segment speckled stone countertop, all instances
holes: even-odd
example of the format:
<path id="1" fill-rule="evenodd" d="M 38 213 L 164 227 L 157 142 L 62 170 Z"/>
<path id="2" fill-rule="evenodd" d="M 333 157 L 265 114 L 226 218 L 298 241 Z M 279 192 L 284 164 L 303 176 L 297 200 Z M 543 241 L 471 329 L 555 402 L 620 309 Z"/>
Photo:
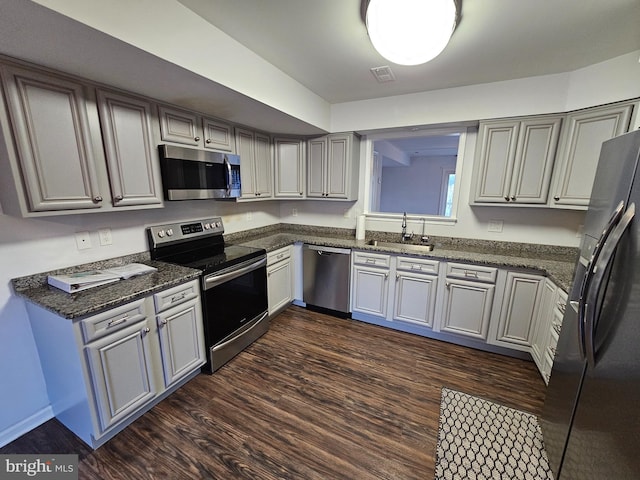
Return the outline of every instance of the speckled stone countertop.
<path id="1" fill-rule="evenodd" d="M 148 252 L 77 266 L 18 278 L 12 280 L 13 288 L 16 294 L 37 305 L 67 319 L 76 319 L 100 312 L 185 282 L 198 277 L 201 272 L 195 269 L 150 260 Z M 65 292 L 47 284 L 47 274 L 64 274 L 123 265 L 129 263 L 142 263 L 157 268 L 156 272 L 142 275 L 125 280 L 71 294 Z"/>
<path id="2" fill-rule="evenodd" d="M 355 240 L 355 229 L 324 228 L 282 224 L 277 226 L 271 226 L 224 236 L 227 242 L 262 248 L 272 251 L 297 242 L 328 246 L 432 258 L 437 260 L 456 261 L 500 267 L 529 269 L 539 271 L 550 278 L 565 291 L 569 291 L 572 283 L 578 252 L 577 248 L 507 242 L 503 242 L 431 236 L 430 241 L 436 248 L 430 252 L 423 251 L 417 252 L 399 242 L 399 234 L 379 232 L 367 232 L 366 240 Z M 381 242 L 391 242 L 395 245 L 367 245 L 368 240 L 377 240 Z"/>

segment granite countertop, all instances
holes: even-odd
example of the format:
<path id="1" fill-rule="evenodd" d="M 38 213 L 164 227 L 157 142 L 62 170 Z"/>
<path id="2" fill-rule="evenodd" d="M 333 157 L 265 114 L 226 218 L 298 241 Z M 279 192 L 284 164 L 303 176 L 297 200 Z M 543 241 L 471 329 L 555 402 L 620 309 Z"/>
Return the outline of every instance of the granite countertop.
<path id="1" fill-rule="evenodd" d="M 76 319 L 97 313 L 154 293 L 199 277 L 201 271 L 194 269 L 150 260 L 148 252 L 89 264 L 12 279 L 12 283 L 15 293 L 28 301 L 67 319 Z M 63 274 L 122 265 L 133 262 L 140 263 L 155 267 L 157 271 L 98 287 L 71 294 L 47 284 L 47 274 Z"/>
<path id="2" fill-rule="evenodd" d="M 342 229 L 327 229 L 315 232 L 311 229 L 291 227 L 264 232 L 253 236 L 240 234 L 230 235 L 227 241 L 234 243 L 266 249 L 269 252 L 297 242 L 327 246 L 430 258 L 447 261 L 456 261 L 500 267 L 529 269 L 538 271 L 547 276 L 566 292 L 570 291 L 578 253 L 578 248 L 548 246 L 503 242 L 482 241 L 443 237 L 432 237 L 430 243 L 435 244 L 435 249 L 430 252 L 425 251 L 417 252 L 397 241 L 398 234 L 390 236 L 382 233 L 370 232 L 373 236 L 362 240 L 355 240 L 353 231 Z M 375 246 L 367 243 L 370 239 L 395 243 Z"/>
<path id="3" fill-rule="evenodd" d="M 547 276 L 568 293 L 571 286 L 578 252 L 576 248 L 464 239 L 449 237 L 430 237 L 435 248 L 432 252 L 411 250 L 410 246 L 398 242 L 398 234 L 379 232 L 369 232 L 365 240 L 355 240 L 355 230 L 279 224 L 224 236 L 227 243 L 263 248 L 269 252 L 299 242 L 317 245 L 413 256 L 509 268 L 520 268 L 538 271 Z M 14 292 L 29 301 L 67 319 L 76 319 L 97 313 L 196 278 L 201 274 L 200 270 L 150 260 L 148 251 L 113 259 L 12 279 Z M 76 293 L 70 294 L 47 284 L 47 274 L 63 274 L 122 265 L 133 262 L 147 264 L 158 269 L 154 272 Z M 392 243 L 383 245 L 368 245 L 370 239 Z"/>

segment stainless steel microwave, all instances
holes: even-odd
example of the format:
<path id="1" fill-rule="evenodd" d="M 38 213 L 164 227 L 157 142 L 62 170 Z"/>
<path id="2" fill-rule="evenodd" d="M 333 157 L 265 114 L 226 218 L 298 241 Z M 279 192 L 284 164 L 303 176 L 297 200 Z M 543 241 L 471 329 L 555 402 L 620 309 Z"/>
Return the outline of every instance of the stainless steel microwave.
<path id="1" fill-rule="evenodd" d="M 164 144 L 159 146 L 161 175 L 165 200 L 215 199 L 234 198 L 241 196 L 240 156 L 223 152 L 201 150 Z"/>

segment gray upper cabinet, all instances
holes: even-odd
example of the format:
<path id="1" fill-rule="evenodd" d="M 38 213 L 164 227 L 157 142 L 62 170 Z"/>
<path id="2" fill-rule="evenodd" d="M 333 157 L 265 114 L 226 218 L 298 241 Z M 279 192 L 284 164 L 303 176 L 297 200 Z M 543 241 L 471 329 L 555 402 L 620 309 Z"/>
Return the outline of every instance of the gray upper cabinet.
<path id="1" fill-rule="evenodd" d="M 265 200 L 273 198 L 273 178 L 272 174 L 273 160 L 270 137 L 266 135 L 240 128 L 235 129 L 236 152 L 241 157 L 241 162 L 240 166 L 242 183 L 241 190 L 243 200 Z"/>
<path id="2" fill-rule="evenodd" d="M 358 190 L 359 140 L 354 134 L 333 134 L 324 137 L 308 140 L 307 145 L 308 156 L 307 161 L 307 197 L 346 200 L 357 200 Z"/>
<path id="3" fill-rule="evenodd" d="M 474 199 L 474 203 L 525 204 L 546 204 L 562 119 L 562 116 L 545 116 L 499 121 L 481 122 L 478 137 L 476 164 L 476 189 Z"/>
<path id="4" fill-rule="evenodd" d="M 204 117 L 195 112 L 180 109 L 161 105 L 158 109 L 160 118 L 161 137 L 162 141 L 204 148 L 233 152 L 235 145 L 232 127 L 224 122 Z"/>
<path id="5" fill-rule="evenodd" d="M 96 152 L 87 111 L 87 91 L 83 85 L 61 77 L 7 65 L 1 67 L 6 100 L 18 158 L 13 165 L 14 178 L 19 179 L 18 183 L 24 182 L 24 192 L 28 202 L 25 211 L 34 212 L 99 208 L 103 203 L 97 171 L 97 161 L 102 161 L 100 150 Z M 9 125 L 3 125 L 3 130 L 8 134 Z M 11 139 L 4 139 L 10 145 Z M 16 169 L 22 173 L 17 175 Z"/>
<path id="6" fill-rule="evenodd" d="M 274 179 L 275 197 L 280 198 L 305 198 L 305 144 L 304 140 L 291 138 L 274 138 L 275 172 Z"/>
<path id="7" fill-rule="evenodd" d="M 550 203 L 551 207 L 587 209 L 597 166 L 602 143 L 607 140 L 628 131 L 634 104 L 630 102 L 588 109 L 572 113 L 567 115 L 566 125 L 563 132 L 555 174 L 553 196 Z"/>
<path id="8" fill-rule="evenodd" d="M 154 113 L 154 105 L 149 101 L 99 89 L 97 95 L 103 138 L 114 207 L 133 205 L 162 204 L 162 189 L 160 177 L 157 144 L 157 119 Z"/>

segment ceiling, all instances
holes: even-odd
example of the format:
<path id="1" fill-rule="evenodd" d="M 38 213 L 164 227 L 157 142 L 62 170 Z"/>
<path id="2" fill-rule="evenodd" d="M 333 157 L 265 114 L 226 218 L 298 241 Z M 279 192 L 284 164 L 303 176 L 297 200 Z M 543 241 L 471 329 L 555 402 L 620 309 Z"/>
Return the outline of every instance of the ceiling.
<path id="1" fill-rule="evenodd" d="M 440 56 L 424 65 L 409 67 L 390 64 L 371 47 L 361 15 L 361 0 L 178 0 L 184 5 L 329 102 L 339 103 L 571 71 L 640 49 L 640 0 L 463 0 L 460 22 L 448 46 Z M 381 84 L 376 81 L 369 69 L 389 64 L 395 75 L 396 81 Z"/>

